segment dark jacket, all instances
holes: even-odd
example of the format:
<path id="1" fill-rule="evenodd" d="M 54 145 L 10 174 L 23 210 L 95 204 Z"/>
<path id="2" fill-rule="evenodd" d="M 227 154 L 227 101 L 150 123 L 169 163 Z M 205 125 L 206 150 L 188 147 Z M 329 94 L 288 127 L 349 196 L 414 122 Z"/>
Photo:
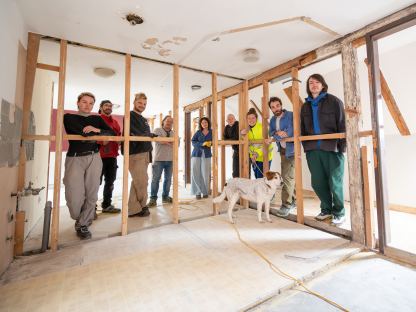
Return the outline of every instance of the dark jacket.
<path id="1" fill-rule="evenodd" d="M 212 143 L 212 131 L 211 128 L 206 136 L 202 133 L 201 129 L 197 131 L 192 138 L 192 144 L 194 148 L 193 148 L 191 157 L 201 157 L 210 158 L 212 157 L 211 148 L 206 146 L 202 146 L 203 143 L 207 141 L 211 141 Z"/>
<path id="2" fill-rule="evenodd" d="M 279 128 L 281 131 L 285 131 L 288 135 L 288 137 L 293 137 L 294 132 L 293 127 L 293 112 L 289 111 L 283 110 L 284 114 L 279 123 Z M 273 116 L 270 121 L 269 133 L 270 137 L 273 137 L 276 141 L 279 153 L 281 148 L 280 143 L 281 137 L 277 135 L 275 135 L 276 129 L 276 116 Z M 286 142 L 286 145 L 285 156 L 289 158 L 294 156 L 294 143 L 292 142 Z"/>
<path id="3" fill-rule="evenodd" d="M 318 104 L 318 110 L 319 122 L 321 134 L 340 133 L 345 133 L 345 115 L 343 103 L 340 99 L 333 95 L 327 94 Z M 305 152 L 319 149 L 324 151 L 341 152 L 345 152 L 346 147 L 346 143 L 345 139 L 329 139 L 321 140 L 320 148 L 318 148 L 318 141 L 303 141 L 302 144 Z M 312 108 L 310 102 L 305 102 L 301 109 L 301 135 L 304 136 L 315 135 L 314 130 Z"/>
<path id="4" fill-rule="evenodd" d="M 130 111 L 130 136 L 139 136 L 152 137 L 157 136 L 151 133 L 149 125 L 146 118 L 139 114 L 133 111 Z M 147 142 L 131 141 L 129 147 L 129 155 L 147 152 L 151 152 L 153 148 L 151 142 Z M 122 142 L 121 151 L 124 156 L 124 145 Z"/>
<path id="5" fill-rule="evenodd" d="M 93 115 L 83 116 L 78 114 L 66 113 L 63 120 L 64 125 L 66 133 L 70 135 L 81 135 L 85 137 L 97 135 L 104 136 L 112 136 L 116 135 L 112 128 L 98 115 Z M 92 151 L 98 151 L 100 145 L 95 141 L 89 141 L 69 140 L 69 147 L 67 157 L 76 153 Z M 87 126 L 92 126 L 101 130 L 101 132 L 99 133 L 92 132 L 88 133 L 83 133 L 83 128 Z"/>
<path id="6" fill-rule="evenodd" d="M 223 138 L 225 139 L 223 140 L 239 140 L 239 122 L 237 121 L 236 120 L 232 126 L 228 125 L 225 126 Z M 237 152 L 239 151 L 239 145 L 232 145 L 233 150 Z"/>

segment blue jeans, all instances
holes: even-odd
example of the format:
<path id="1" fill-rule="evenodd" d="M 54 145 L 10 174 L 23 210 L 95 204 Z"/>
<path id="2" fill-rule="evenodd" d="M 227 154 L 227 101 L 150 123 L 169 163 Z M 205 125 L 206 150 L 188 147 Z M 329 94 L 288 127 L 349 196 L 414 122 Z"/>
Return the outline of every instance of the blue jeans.
<path id="1" fill-rule="evenodd" d="M 255 166 L 252 162 L 252 165 L 254 173 L 256 179 L 261 178 L 263 178 L 263 172 L 262 174 L 263 168 L 263 162 L 256 161 L 256 165 Z M 270 169 L 271 162 L 270 160 L 269 163 L 269 167 Z"/>
<path id="2" fill-rule="evenodd" d="M 170 188 L 171 187 L 172 173 L 173 161 L 154 161 L 152 168 L 151 194 L 150 199 L 157 199 L 158 189 L 159 191 L 159 185 L 161 178 L 163 170 L 164 170 L 164 178 L 163 187 L 162 198 L 169 196 Z"/>

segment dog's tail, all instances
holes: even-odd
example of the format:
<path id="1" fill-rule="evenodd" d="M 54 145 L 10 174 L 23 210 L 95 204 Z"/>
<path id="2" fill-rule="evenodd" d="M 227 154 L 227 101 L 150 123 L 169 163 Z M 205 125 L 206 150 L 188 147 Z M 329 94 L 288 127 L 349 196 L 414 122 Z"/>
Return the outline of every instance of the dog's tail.
<path id="1" fill-rule="evenodd" d="M 227 186 L 225 186 L 220 196 L 216 197 L 213 199 L 213 203 L 217 204 L 222 202 L 224 201 L 226 197 L 226 193 L 225 190 Z"/>

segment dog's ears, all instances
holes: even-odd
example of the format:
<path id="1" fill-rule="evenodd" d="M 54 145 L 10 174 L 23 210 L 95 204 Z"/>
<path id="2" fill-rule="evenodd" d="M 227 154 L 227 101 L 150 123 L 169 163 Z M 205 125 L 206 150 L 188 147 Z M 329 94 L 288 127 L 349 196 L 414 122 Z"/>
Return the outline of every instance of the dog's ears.
<path id="1" fill-rule="evenodd" d="M 267 180 L 272 180 L 277 174 L 280 178 L 281 176 L 279 172 L 277 172 L 269 171 L 265 173 L 265 178 L 266 176 Z"/>

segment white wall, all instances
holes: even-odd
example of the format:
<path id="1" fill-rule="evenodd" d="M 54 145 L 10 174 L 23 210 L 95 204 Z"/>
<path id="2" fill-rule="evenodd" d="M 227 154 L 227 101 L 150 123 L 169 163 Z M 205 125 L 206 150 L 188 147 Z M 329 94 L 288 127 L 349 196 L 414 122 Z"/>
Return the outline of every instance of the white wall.
<path id="1" fill-rule="evenodd" d="M 26 48 L 27 36 L 26 27 L 15 1 L 9 0 L 0 0 L 0 48 L 1 52 L 0 65 L 0 100 L 3 99 L 22 108 L 22 98 L 23 94 L 22 83 L 24 80 L 24 72 L 25 64 L 19 63 L 19 44 Z M 16 200 L 10 197 L 11 193 L 16 191 L 17 183 L 17 167 L 1 167 L 0 172 L 0 271 L 1 274 L 12 260 L 14 242 L 9 240 L 6 241 L 6 237 L 14 236 L 14 222 L 8 222 L 8 215 L 15 212 Z M 20 54 L 20 60 L 24 59 L 24 51 L 21 47 Z"/>

